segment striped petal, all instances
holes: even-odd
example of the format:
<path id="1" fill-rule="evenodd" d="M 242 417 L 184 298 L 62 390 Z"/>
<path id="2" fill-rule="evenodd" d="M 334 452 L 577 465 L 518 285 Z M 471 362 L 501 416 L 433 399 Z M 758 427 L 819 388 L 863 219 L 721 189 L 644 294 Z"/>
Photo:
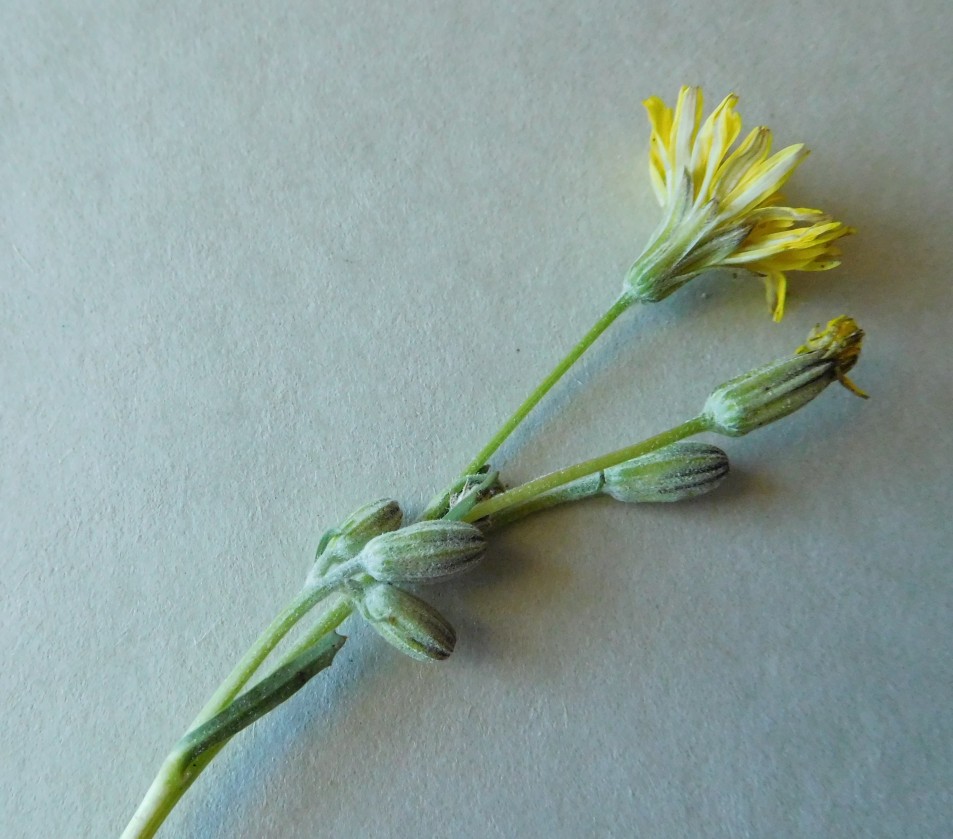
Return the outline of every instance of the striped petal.
<path id="1" fill-rule="evenodd" d="M 752 168 L 723 199 L 723 212 L 726 216 L 737 217 L 751 210 L 780 189 L 784 185 L 808 154 L 807 149 L 801 144 L 786 147 L 761 164 Z"/>

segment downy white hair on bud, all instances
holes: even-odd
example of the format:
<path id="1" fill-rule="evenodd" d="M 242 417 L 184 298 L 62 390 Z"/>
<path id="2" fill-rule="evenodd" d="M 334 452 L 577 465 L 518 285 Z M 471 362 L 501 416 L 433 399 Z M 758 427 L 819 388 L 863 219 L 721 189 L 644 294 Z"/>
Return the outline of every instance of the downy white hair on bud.
<path id="1" fill-rule="evenodd" d="M 356 556 L 371 539 L 383 533 L 397 530 L 402 524 L 403 514 L 397 501 L 389 499 L 378 499 L 359 508 L 351 514 L 337 527 L 325 534 L 318 549 L 316 560 L 309 576 L 309 581 L 315 580 L 323 575 L 331 568 Z"/>
<path id="2" fill-rule="evenodd" d="M 485 550 L 485 539 L 481 531 L 472 524 L 455 521 L 436 520 L 419 522 L 404 528 L 375 537 L 364 548 L 358 557 L 365 571 L 377 580 L 384 582 L 435 582 L 469 570 L 482 556 Z"/>

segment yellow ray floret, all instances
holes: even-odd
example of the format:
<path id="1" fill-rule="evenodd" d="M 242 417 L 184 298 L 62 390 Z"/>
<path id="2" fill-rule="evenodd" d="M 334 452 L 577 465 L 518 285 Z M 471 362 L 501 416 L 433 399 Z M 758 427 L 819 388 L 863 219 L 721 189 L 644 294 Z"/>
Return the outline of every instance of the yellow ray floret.
<path id="1" fill-rule="evenodd" d="M 681 235 L 695 253 L 685 253 L 675 268 L 690 267 L 693 272 L 715 267 L 741 266 L 763 277 L 776 321 L 783 315 L 788 270 L 816 271 L 827 270 L 839 264 L 836 241 L 854 230 L 817 209 L 782 207 L 779 192 L 809 152 L 802 144 L 791 145 L 773 154 L 771 130 L 758 126 L 737 144 L 743 122 L 735 109 L 737 97 L 731 93 L 702 121 L 703 96 L 699 87 L 681 87 L 674 111 L 656 96 L 645 101 L 651 127 L 649 166 L 654 192 L 666 212 L 665 236 Z M 725 242 L 738 243 L 726 253 Z"/>

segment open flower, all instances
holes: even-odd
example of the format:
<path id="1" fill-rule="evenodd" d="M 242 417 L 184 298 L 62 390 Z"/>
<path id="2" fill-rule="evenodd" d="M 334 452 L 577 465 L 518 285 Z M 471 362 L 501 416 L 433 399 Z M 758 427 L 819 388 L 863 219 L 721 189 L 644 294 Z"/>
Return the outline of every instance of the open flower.
<path id="1" fill-rule="evenodd" d="M 741 118 L 734 108 L 738 97 L 729 94 L 702 123 L 703 96 L 699 88 L 682 86 L 674 111 L 655 96 L 645 102 L 651 124 L 650 169 L 653 187 L 665 214 L 655 235 L 627 275 L 626 282 L 634 298 L 647 303 L 663 299 L 701 271 L 737 265 L 763 276 L 775 321 L 783 315 L 786 290 L 786 271 L 825 271 L 839 264 L 836 241 L 853 230 L 817 209 L 783 207 L 780 190 L 809 152 L 800 143 L 771 154 L 771 131 L 763 127 L 754 128 L 740 144 Z"/>

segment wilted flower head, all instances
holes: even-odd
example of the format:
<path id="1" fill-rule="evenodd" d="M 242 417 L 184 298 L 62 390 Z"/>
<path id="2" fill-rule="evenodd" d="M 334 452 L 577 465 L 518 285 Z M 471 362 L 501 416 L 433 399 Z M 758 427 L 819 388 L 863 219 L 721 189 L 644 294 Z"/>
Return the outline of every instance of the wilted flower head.
<path id="1" fill-rule="evenodd" d="M 825 325 L 817 324 L 808 337 L 805 344 L 798 348 L 797 353 L 801 355 L 817 353 L 822 358 L 833 361 L 833 375 L 841 384 L 856 395 L 867 398 L 867 394 L 855 385 L 846 375 L 855 365 L 860 356 L 863 332 L 851 317 L 841 316 L 830 321 Z"/>
<path id="2" fill-rule="evenodd" d="M 719 267 L 740 266 L 763 276 L 775 320 L 783 315 L 786 290 L 786 271 L 825 271 L 839 264 L 836 241 L 853 230 L 817 209 L 785 207 L 779 191 L 809 152 L 802 144 L 791 145 L 771 155 L 771 130 L 757 126 L 735 147 L 741 131 L 741 116 L 734 110 L 738 97 L 729 94 L 702 123 L 703 96 L 699 87 L 682 87 L 674 111 L 656 96 L 644 102 L 651 122 L 650 171 L 654 191 L 666 213 L 654 237 L 625 279 L 635 298 L 648 303 L 664 298 L 700 272 Z"/>
<path id="3" fill-rule="evenodd" d="M 735 378 L 715 389 L 706 402 L 703 413 L 712 431 L 730 436 L 740 436 L 792 413 L 815 398 L 832 382 L 837 381 L 857 395 L 867 396 L 846 377 L 859 359 L 864 332 L 851 317 L 842 316 L 832 320 L 825 326 L 818 325 L 811 333 L 806 344 L 797 349 L 795 354 L 763 366 Z"/>

